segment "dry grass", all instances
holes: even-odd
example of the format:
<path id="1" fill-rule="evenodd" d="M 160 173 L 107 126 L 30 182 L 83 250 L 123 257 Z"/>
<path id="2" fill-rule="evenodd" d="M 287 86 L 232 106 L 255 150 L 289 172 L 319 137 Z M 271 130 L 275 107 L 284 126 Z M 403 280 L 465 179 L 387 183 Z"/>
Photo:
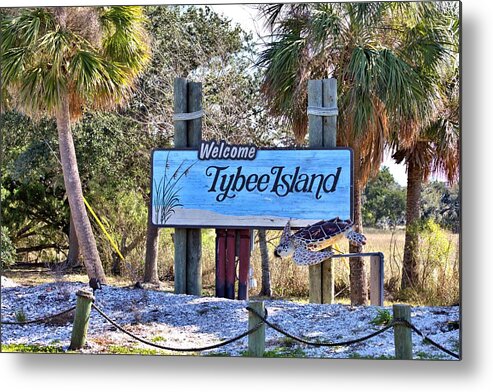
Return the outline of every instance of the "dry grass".
<path id="1" fill-rule="evenodd" d="M 401 300 L 424 305 L 447 305 L 458 302 L 459 292 L 459 255 L 458 251 L 459 235 L 450 233 L 445 234 L 449 247 L 443 259 L 433 263 L 426 259 L 426 255 L 429 250 L 426 243 L 422 244 L 421 255 L 421 264 L 429 271 L 424 278 L 424 285 L 420 290 L 403 292 L 399 291 L 400 285 L 405 234 L 404 230 L 396 230 L 395 232 L 372 229 L 366 229 L 365 234 L 368 240 L 364 250 L 368 252 L 380 252 L 384 253 L 385 285 L 385 299 L 391 302 Z M 308 298 L 308 268 L 296 266 L 290 259 L 281 260 L 271 256 L 270 260 L 272 289 L 275 297 L 294 298 Z M 342 303 L 348 303 L 349 289 L 349 258 L 334 259 L 336 301 Z M 259 250 L 257 245 L 252 255 L 252 260 L 255 277 L 260 285 L 261 279 L 261 263 Z M 274 247 L 278 242 L 279 233 L 272 231 L 269 235 L 269 253 L 272 255 Z M 348 252 L 347 242 L 341 242 L 338 249 L 344 253 Z M 366 271 L 369 275 L 369 267 Z"/>
<path id="2" fill-rule="evenodd" d="M 388 303 L 396 301 L 406 301 L 414 304 L 431 305 L 448 305 L 459 302 L 459 254 L 458 249 L 459 235 L 441 231 L 440 238 L 429 237 L 422 241 L 420 248 L 422 283 L 418 290 L 402 292 L 399 288 L 403 254 L 405 234 L 403 230 L 389 231 L 366 229 L 367 242 L 364 251 L 385 253 L 385 299 Z M 273 257 L 273 249 L 278 244 L 280 231 L 268 231 L 268 244 L 270 257 L 271 283 L 274 297 L 307 301 L 309 292 L 308 268 L 295 265 L 291 259 L 280 259 Z M 82 273 L 62 275 L 34 265 L 29 268 L 3 270 L 4 275 L 26 285 L 35 285 L 57 281 L 65 281 L 88 282 L 87 275 Z M 203 230 L 202 259 L 203 295 L 214 295 L 215 275 L 215 230 Z M 173 291 L 174 249 L 172 239 L 173 229 L 162 229 L 160 234 L 159 275 L 164 284 L 162 290 Z M 334 259 L 336 301 L 340 303 L 349 303 L 349 259 Z M 108 276 L 108 284 L 116 286 L 127 286 L 135 283 L 138 278 L 135 274 L 142 276 L 144 259 L 142 255 L 129 259 L 125 267 L 126 277 L 118 277 Z M 258 283 L 258 288 L 250 290 L 250 295 L 254 296 L 260 291 L 261 277 L 261 262 L 259 248 L 256 241 L 251 260 L 254 271 L 254 276 Z M 440 240 L 442 245 L 440 257 L 435 256 L 436 245 Z M 347 242 L 341 242 L 339 251 L 348 252 Z"/>

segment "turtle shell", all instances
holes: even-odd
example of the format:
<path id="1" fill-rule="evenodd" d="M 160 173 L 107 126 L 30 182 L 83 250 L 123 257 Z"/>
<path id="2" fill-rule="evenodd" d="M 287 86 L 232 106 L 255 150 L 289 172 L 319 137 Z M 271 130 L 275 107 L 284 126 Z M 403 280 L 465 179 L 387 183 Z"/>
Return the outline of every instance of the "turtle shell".
<path id="1" fill-rule="evenodd" d="M 293 234 L 295 238 L 307 244 L 328 241 L 344 233 L 352 227 L 353 223 L 351 220 L 343 220 L 338 217 L 330 220 L 323 220 L 308 226 L 299 230 Z"/>

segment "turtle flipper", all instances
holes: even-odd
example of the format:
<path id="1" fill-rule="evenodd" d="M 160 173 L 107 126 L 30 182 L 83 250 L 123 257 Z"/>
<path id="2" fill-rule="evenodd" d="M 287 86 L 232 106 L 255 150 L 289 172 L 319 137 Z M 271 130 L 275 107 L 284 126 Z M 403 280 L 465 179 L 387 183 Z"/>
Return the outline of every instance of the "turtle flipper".
<path id="1" fill-rule="evenodd" d="M 298 265 L 305 266 L 310 265 L 314 265 L 320 263 L 334 255 L 334 252 L 330 251 L 322 251 L 314 252 L 310 251 L 304 247 L 298 247 L 295 251 L 293 257 L 294 262 Z"/>
<path id="2" fill-rule="evenodd" d="M 357 245 L 365 245 L 366 243 L 366 238 L 363 234 L 355 232 L 356 231 L 350 230 L 346 232 L 346 236 L 348 239 L 348 240 Z"/>

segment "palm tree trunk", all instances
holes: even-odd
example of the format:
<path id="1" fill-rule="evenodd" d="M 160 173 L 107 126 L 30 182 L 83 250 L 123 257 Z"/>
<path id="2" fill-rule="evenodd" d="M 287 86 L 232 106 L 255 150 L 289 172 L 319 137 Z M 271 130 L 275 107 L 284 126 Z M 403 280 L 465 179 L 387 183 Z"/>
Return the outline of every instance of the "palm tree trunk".
<path id="1" fill-rule="evenodd" d="M 67 267 L 69 268 L 78 267 L 80 264 L 80 258 L 79 260 L 80 250 L 79 243 L 77 238 L 76 231 L 74 223 L 72 216 L 70 216 L 69 239 L 69 251 L 67 259 Z"/>
<path id="2" fill-rule="evenodd" d="M 148 206 L 148 220 L 147 229 L 146 246 L 145 265 L 144 278 L 144 282 L 151 283 L 158 283 L 159 281 L 157 264 L 158 256 L 158 248 L 159 234 L 158 227 L 152 224 L 152 208 L 150 200 Z"/>
<path id="3" fill-rule="evenodd" d="M 350 297 L 351 305 L 367 305 L 368 297 L 368 285 L 364 258 L 360 257 L 353 257 L 349 259 L 350 267 Z M 354 188 L 354 225 L 353 229 L 357 232 L 362 232 L 362 191 L 361 182 L 358 178 L 358 173 L 355 173 Z M 362 246 L 358 245 L 354 245 L 350 243 L 349 249 L 351 253 L 358 253 L 362 252 Z M 357 154 L 355 152 L 355 166 L 359 166 L 359 162 L 356 158 Z"/>
<path id="4" fill-rule="evenodd" d="M 259 246 L 261 257 L 262 274 L 261 289 L 259 295 L 261 296 L 265 296 L 272 297 L 270 271 L 268 250 L 267 246 L 266 231 L 265 229 L 258 229 L 259 241 Z"/>
<path id="5" fill-rule="evenodd" d="M 406 219 L 406 228 L 404 252 L 401 285 L 402 289 L 414 287 L 418 284 L 418 261 L 417 252 L 419 240 L 419 233 L 418 226 L 420 218 L 420 199 L 422 183 L 422 174 L 419 164 L 411 157 L 408 162 L 407 169 L 408 169 L 407 190 Z"/>
<path id="6" fill-rule="evenodd" d="M 83 259 L 89 278 L 96 278 L 102 283 L 106 283 L 106 278 L 97 249 L 95 240 L 84 203 L 81 183 L 79 175 L 72 133 L 70 123 L 70 114 L 68 97 L 64 95 L 56 116 L 59 141 L 60 154 L 65 186 L 69 203 L 71 216 L 74 222 L 75 229 Z"/>

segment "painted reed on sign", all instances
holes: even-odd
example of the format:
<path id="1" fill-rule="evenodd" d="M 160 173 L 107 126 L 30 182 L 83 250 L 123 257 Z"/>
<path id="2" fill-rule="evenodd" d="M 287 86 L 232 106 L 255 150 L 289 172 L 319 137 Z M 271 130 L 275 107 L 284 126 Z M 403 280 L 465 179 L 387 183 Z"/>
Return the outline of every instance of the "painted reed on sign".
<path id="1" fill-rule="evenodd" d="M 184 162 L 181 162 L 177 169 L 171 174 L 169 171 L 170 167 L 169 160 L 169 151 L 166 158 L 164 175 L 158 183 L 154 179 L 155 194 L 156 198 L 155 199 L 156 203 L 154 207 L 155 217 L 155 223 L 165 224 L 170 217 L 175 213 L 175 208 L 184 206 L 180 203 L 179 194 L 181 188 L 176 188 L 177 185 L 182 178 L 187 176 L 191 168 L 195 165 L 197 161 L 193 163 L 183 170 Z"/>

